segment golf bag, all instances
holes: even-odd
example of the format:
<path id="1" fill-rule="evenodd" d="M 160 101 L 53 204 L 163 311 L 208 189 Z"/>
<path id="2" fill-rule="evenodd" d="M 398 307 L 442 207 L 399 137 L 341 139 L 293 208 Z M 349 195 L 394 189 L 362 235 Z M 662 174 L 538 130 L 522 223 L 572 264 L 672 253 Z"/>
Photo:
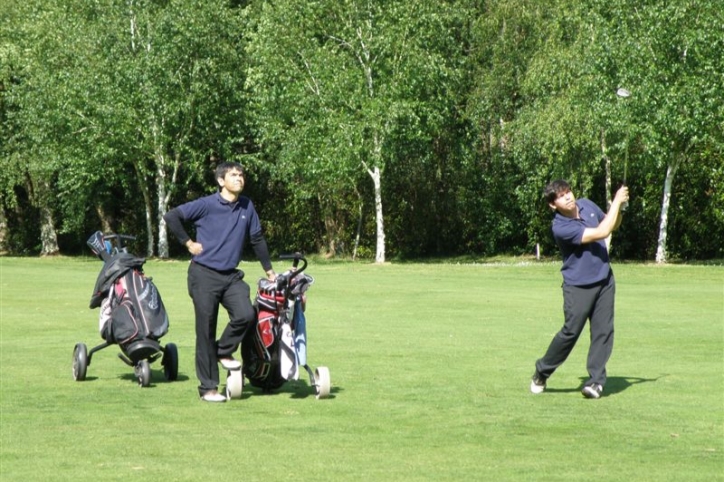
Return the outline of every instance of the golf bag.
<path id="1" fill-rule="evenodd" d="M 244 373 L 252 385 L 268 391 L 280 388 L 286 381 L 299 378 L 299 366 L 306 368 L 306 329 L 304 319 L 304 311 L 306 300 L 305 292 L 313 282 L 313 278 L 300 272 L 291 271 L 279 276 L 275 283 L 264 279 L 259 279 L 255 304 L 257 312 L 257 321 L 247 334 L 242 344 L 242 353 Z M 300 353 L 304 354 L 300 360 Z"/>
<path id="2" fill-rule="evenodd" d="M 99 319 L 99 332 L 105 341 L 89 350 L 85 343 L 76 343 L 73 354 L 73 376 L 76 381 L 86 380 L 87 370 L 95 353 L 117 343 L 122 352 L 117 355 L 123 362 L 134 369 L 134 375 L 141 387 L 148 387 L 151 383 L 151 371 L 150 364 L 160 358 L 166 381 L 175 381 L 178 376 L 178 351 L 175 344 L 169 343 L 162 347 L 158 340 L 168 332 L 169 321 L 158 290 L 151 280 L 143 274 L 144 259 L 128 253 L 124 244 L 126 240 L 134 240 L 133 236 L 118 234 L 107 234 L 97 231 L 87 241 L 87 245 L 103 262 L 103 266 L 97 278 L 90 302 L 90 308 L 101 308 Z"/>
<path id="3" fill-rule="evenodd" d="M 109 343 L 118 344 L 126 354 L 135 342 L 148 339 L 157 341 L 168 332 L 169 320 L 159 292 L 152 279 L 145 276 L 142 267 L 146 260 L 123 251 L 110 253 L 107 249 L 96 251 L 97 247 L 89 240 L 88 244 L 104 262 L 103 266 L 97 278 L 90 304 L 90 308 L 100 307 L 99 330 L 102 338 Z"/>

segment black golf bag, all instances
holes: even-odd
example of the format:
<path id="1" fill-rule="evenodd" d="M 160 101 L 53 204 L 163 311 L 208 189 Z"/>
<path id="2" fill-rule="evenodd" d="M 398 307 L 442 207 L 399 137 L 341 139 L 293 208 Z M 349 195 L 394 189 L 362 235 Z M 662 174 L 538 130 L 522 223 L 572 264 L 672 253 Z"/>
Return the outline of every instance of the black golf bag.
<path id="1" fill-rule="evenodd" d="M 168 332 L 169 322 L 163 302 L 157 288 L 150 278 L 146 277 L 142 269 L 145 260 L 122 252 L 111 256 L 106 260 L 97 281 L 96 288 L 90 302 L 90 308 L 101 307 L 101 319 L 99 326 L 101 337 L 108 342 L 120 345 L 126 353 L 133 342 L 149 338 L 157 341 Z"/>
<path id="2" fill-rule="evenodd" d="M 94 353 L 116 343 L 122 352 L 117 355 L 123 362 L 132 367 L 141 387 L 149 386 L 151 379 L 150 364 L 161 357 L 166 380 L 175 381 L 178 375 L 178 349 L 172 342 L 162 346 L 159 341 L 169 330 L 169 320 L 159 292 L 154 283 L 143 272 L 144 259 L 128 253 L 124 245 L 124 240 L 133 240 L 133 236 L 114 234 L 105 235 L 98 231 L 88 239 L 87 244 L 103 262 L 103 266 L 97 278 L 90 301 L 90 308 L 100 308 L 99 331 L 105 342 L 88 350 L 84 343 L 77 343 L 74 350 L 73 363 L 73 375 L 78 382 L 85 379 L 86 371 Z"/>

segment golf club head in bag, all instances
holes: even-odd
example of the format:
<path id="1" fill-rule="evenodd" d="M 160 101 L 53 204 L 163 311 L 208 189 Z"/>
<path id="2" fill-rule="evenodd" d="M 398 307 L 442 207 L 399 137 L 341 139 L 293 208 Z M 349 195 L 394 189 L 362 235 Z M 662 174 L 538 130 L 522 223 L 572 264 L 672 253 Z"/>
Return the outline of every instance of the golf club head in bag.
<path id="1" fill-rule="evenodd" d="M 101 231 L 97 231 L 88 238 L 86 243 L 94 254 L 103 260 L 107 258 L 109 254 L 104 236 Z"/>

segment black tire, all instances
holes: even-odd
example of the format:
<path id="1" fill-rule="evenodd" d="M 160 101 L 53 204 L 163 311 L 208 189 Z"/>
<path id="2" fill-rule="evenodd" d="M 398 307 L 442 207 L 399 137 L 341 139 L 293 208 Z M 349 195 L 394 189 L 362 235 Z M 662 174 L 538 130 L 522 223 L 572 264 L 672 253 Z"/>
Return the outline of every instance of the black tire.
<path id="1" fill-rule="evenodd" d="M 73 376 L 76 381 L 81 381 L 85 380 L 86 376 L 87 369 L 88 363 L 88 356 L 86 344 L 80 343 L 75 345 L 73 356 Z"/>
<path id="2" fill-rule="evenodd" d="M 140 387 L 147 387 L 150 385 L 151 375 L 150 365 L 147 359 L 139 361 L 135 367 L 136 376 L 138 380 Z"/>
<path id="3" fill-rule="evenodd" d="M 178 377 L 178 351 L 176 345 L 173 343 L 169 343 L 165 345 L 163 358 L 162 359 L 162 365 L 164 369 L 164 376 L 167 381 L 176 381 Z"/>

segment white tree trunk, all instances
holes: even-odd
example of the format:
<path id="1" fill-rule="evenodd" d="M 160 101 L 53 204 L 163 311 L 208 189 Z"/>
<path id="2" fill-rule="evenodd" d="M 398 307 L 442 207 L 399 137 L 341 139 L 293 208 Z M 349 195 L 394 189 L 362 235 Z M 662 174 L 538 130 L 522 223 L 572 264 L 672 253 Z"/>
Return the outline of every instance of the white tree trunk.
<path id="1" fill-rule="evenodd" d="M 376 234 L 376 255 L 375 259 L 376 263 L 385 263 L 385 239 L 383 215 L 382 202 L 381 177 L 381 171 L 380 167 L 382 160 L 382 146 L 383 142 L 378 132 L 373 135 L 373 148 L 372 157 L 375 161 L 375 165 L 372 169 L 363 160 L 362 163 L 373 181 L 375 202 Z"/>
<path id="2" fill-rule="evenodd" d="M 376 224 L 376 255 L 375 259 L 376 263 L 385 263 L 385 239 L 383 215 L 382 203 L 381 180 L 381 173 L 379 167 L 375 166 L 369 173 L 372 178 L 374 185 L 375 208 Z"/>
<path id="3" fill-rule="evenodd" d="M 159 127 L 154 122 L 153 137 L 154 135 L 155 163 L 155 173 L 157 201 L 157 207 L 159 223 L 159 256 L 162 258 L 168 258 L 168 245 L 167 240 L 166 225 L 163 220 L 163 216 L 166 212 L 167 198 L 167 189 L 166 184 L 167 180 L 166 171 L 166 159 L 162 145 L 160 141 Z M 152 228 L 153 220 L 149 218 L 148 221 L 148 240 L 149 250 L 153 252 L 153 247 L 154 241 Z"/>
<path id="4" fill-rule="evenodd" d="M 672 163 L 668 165 L 664 186 L 660 222 L 659 234 L 656 255 L 656 263 L 666 263 L 667 259 L 666 247 L 668 220 L 668 212 L 670 204 L 672 183 L 681 160 L 677 157 Z"/>
<path id="5" fill-rule="evenodd" d="M 158 254 L 160 258 L 167 259 L 169 256 L 169 248 L 167 227 L 163 217 L 167 213 L 173 186 L 175 186 L 180 166 L 180 154 L 177 153 L 173 164 L 170 182 L 167 178 L 167 170 L 161 165 L 157 168 L 158 200 L 158 217 L 159 221 L 158 230 Z"/>
<path id="6" fill-rule="evenodd" d="M 153 257 L 154 255 L 153 221 L 153 212 L 152 214 L 150 195 L 147 188 L 143 189 L 144 197 L 144 203 L 146 207 L 145 212 L 145 218 L 147 235 L 146 244 L 146 257 Z"/>
<path id="7" fill-rule="evenodd" d="M 165 220 L 164 222 L 163 217 L 167 211 L 167 201 L 168 195 L 166 185 L 166 178 L 164 170 L 162 166 L 157 166 L 157 170 L 156 174 L 157 180 L 157 207 L 159 224 L 158 222 L 158 254 L 160 258 L 168 258 L 169 254 L 168 239 Z"/>

